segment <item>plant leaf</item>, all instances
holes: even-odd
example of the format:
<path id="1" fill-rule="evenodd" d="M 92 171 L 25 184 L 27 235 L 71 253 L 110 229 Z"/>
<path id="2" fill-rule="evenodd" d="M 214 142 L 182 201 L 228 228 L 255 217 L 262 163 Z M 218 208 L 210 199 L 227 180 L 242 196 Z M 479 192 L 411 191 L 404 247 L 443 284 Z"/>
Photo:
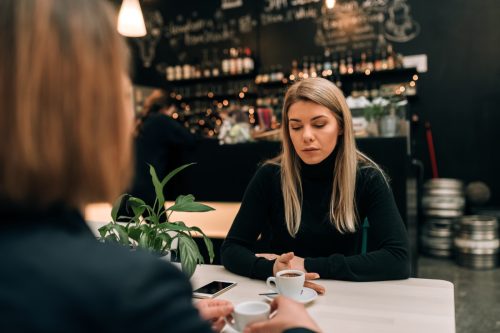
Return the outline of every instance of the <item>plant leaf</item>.
<path id="1" fill-rule="evenodd" d="M 192 229 L 191 230 L 195 231 L 201 234 L 203 238 L 205 245 L 207 249 L 210 260 L 210 263 L 212 263 L 214 258 L 214 253 L 213 244 L 210 238 L 207 237 L 199 227 L 194 226 L 190 228 Z"/>
<path id="2" fill-rule="evenodd" d="M 114 222 L 118 221 L 117 220 L 118 211 L 121 205 L 122 199 L 128 194 L 122 194 L 117 198 L 113 204 L 113 206 L 111 212 L 111 217 Z"/>
<path id="3" fill-rule="evenodd" d="M 164 232 L 160 233 L 159 232 L 158 239 L 159 237 L 162 241 L 162 247 L 160 250 L 160 254 L 162 255 L 166 254 L 165 251 L 168 252 L 168 250 L 170 250 L 172 239 L 172 238 L 168 233 Z M 164 242 L 164 246 L 163 244 Z"/>
<path id="4" fill-rule="evenodd" d="M 179 247 L 182 271 L 189 277 L 191 277 L 195 271 L 197 263 L 203 263 L 203 258 L 200 253 L 198 247 L 193 239 L 183 234 L 180 234 L 179 241 Z"/>
<path id="5" fill-rule="evenodd" d="M 127 230 L 125 227 L 119 224 L 114 223 L 112 226 L 112 230 L 113 228 L 117 233 L 119 242 L 124 245 L 128 245 L 129 243 L 128 231 Z"/>
<path id="6" fill-rule="evenodd" d="M 138 227 L 134 226 L 130 226 L 132 227 L 129 227 L 128 232 L 129 238 L 130 238 L 137 242 L 139 241 L 142 230 Z"/>
<path id="7" fill-rule="evenodd" d="M 149 230 L 143 230 L 143 231 L 140 235 L 139 242 L 138 240 L 138 245 L 139 247 L 147 250 L 148 248 L 149 250 Z"/>
<path id="8" fill-rule="evenodd" d="M 195 164 L 197 163 L 189 163 L 184 165 L 183 165 L 171 171 L 161 182 L 162 188 L 166 185 L 171 178 L 181 171 L 190 166 Z"/>
<path id="9" fill-rule="evenodd" d="M 180 232 L 181 231 L 188 231 L 188 233 L 191 229 L 189 227 L 185 226 L 183 222 L 181 221 L 177 222 L 171 222 L 173 223 L 165 222 L 159 224 L 158 228 L 162 230 L 171 230 Z"/>
<path id="10" fill-rule="evenodd" d="M 158 202 L 158 212 L 160 209 L 160 207 L 163 207 L 165 202 L 163 191 L 164 184 L 162 184 L 158 178 L 157 174 L 154 167 L 153 166 L 149 164 L 150 173 L 153 184 L 155 189 L 156 197 L 156 198 Z"/>
<path id="11" fill-rule="evenodd" d="M 98 229 L 100 236 L 101 239 L 104 239 L 106 235 L 109 231 L 110 229 L 110 225 L 114 222 L 111 222 L 99 228 Z"/>
<path id="12" fill-rule="evenodd" d="M 215 209 L 211 207 L 200 203 L 195 202 L 195 197 L 190 194 L 185 196 L 183 195 L 179 195 L 176 200 L 174 205 L 166 209 L 171 211 L 192 212 L 205 212 L 210 211 Z"/>
<path id="13" fill-rule="evenodd" d="M 142 199 L 134 197 L 129 197 L 128 202 L 133 211 L 135 216 L 140 216 L 143 214 L 147 207 L 148 206 Z"/>

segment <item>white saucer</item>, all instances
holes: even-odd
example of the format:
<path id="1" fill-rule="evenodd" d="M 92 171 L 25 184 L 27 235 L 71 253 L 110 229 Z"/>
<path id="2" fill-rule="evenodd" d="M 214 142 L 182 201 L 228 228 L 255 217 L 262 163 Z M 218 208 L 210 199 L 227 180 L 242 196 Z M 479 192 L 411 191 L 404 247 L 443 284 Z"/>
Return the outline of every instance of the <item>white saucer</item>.
<path id="1" fill-rule="evenodd" d="M 221 332 L 224 333 L 241 333 L 241 332 L 234 329 L 230 326 L 227 324 L 226 324 Z"/>
<path id="2" fill-rule="evenodd" d="M 315 290 L 310 288 L 304 287 L 302 293 L 298 298 L 294 298 L 295 301 L 305 304 L 311 302 L 317 298 L 318 294 Z M 271 301 L 275 298 L 278 294 L 274 295 L 264 295 L 265 298 Z M 269 290 L 269 292 L 273 292 L 273 290 Z"/>

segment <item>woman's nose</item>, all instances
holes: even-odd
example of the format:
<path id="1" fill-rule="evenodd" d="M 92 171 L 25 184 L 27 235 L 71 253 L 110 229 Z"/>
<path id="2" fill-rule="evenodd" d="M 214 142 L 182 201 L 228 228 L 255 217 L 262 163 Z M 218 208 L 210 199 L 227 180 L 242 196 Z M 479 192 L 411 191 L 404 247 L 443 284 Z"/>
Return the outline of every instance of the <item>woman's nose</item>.
<path id="1" fill-rule="evenodd" d="M 306 127 L 305 126 L 303 133 L 303 141 L 307 143 L 308 142 L 312 142 L 314 140 L 314 136 L 311 129 Z"/>

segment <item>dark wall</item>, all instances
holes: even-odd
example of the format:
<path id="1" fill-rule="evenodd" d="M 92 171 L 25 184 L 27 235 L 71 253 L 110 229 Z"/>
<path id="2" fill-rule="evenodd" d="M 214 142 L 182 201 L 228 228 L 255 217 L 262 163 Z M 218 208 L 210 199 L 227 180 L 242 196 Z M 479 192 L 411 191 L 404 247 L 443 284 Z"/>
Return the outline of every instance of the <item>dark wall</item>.
<path id="1" fill-rule="evenodd" d="M 406 0 L 411 7 L 411 16 L 420 26 L 420 32 L 417 37 L 406 43 L 393 42 L 395 50 L 406 55 L 417 54 L 427 54 L 429 71 L 419 76 L 417 101 L 412 101 L 411 110 L 420 119 L 414 125 L 415 157 L 423 161 L 426 179 L 431 175 L 428 150 L 425 135 L 424 124 L 427 120 L 432 126 L 439 176 L 463 179 L 466 183 L 476 180 L 484 181 L 492 190 L 491 205 L 500 205 L 500 175 L 496 170 L 500 164 L 500 150 L 497 146 L 500 120 L 500 2 L 496 0 L 471 1 L 467 0 Z M 317 55 L 321 54 L 322 47 L 312 40 L 311 33 L 317 23 L 313 20 L 304 20 L 289 23 L 289 30 L 284 23 L 271 27 L 260 27 L 258 14 L 269 1 L 245 0 L 243 8 L 235 11 L 235 17 L 240 18 L 248 12 L 252 18 L 254 26 L 248 33 L 213 44 L 209 47 L 251 46 L 262 61 L 261 65 L 266 67 L 281 58 L 285 69 L 290 65 L 290 60 L 318 51 Z M 165 17 L 165 21 L 178 19 L 176 14 L 180 11 L 187 19 L 193 11 L 203 17 L 213 17 L 221 1 L 188 0 L 180 3 L 171 1 L 144 0 L 145 10 L 160 8 Z M 155 64 L 176 61 L 179 55 L 188 58 L 197 52 L 184 47 L 170 45 L 165 37 L 159 43 Z M 161 80 L 154 65 L 149 69 L 142 67 L 136 58 L 136 82 L 144 84 L 160 84 Z M 231 11 L 226 11 L 220 21 L 230 23 Z M 137 56 L 137 44 L 132 42 L 132 47 Z M 320 5 L 311 0 L 312 6 Z M 337 0 L 339 4 L 347 1 Z"/>
<path id="2" fill-rule="evenodd" d="M 419 100 L 414 107 L 421 118 L 415 136 L 417 144 L 416 156 L 422 159 L 426 168 L 426 176 L 430 178 L 430 167 L 424 129 L 424 121 L 431 122 L 436 153 L 439 176 L 462 179 L 466 182 L 477 180 L 483 181 L 493 190 L 490 204 L 500 206 L 500 175 L 498 171 L 500 163 L 499 133 L 500 115 L 500 2 L 496 0 L 469 1 L 463 0 L 442 0 L 438 2 L 427 0 L 411 0 L 413 15 L 421 25 L 421 34 L 411 43 L 402 45 L 403 52 L 410 54 L 423 52 L 429 56 L 429 72 L 421 76 L 419 84 Z"/>

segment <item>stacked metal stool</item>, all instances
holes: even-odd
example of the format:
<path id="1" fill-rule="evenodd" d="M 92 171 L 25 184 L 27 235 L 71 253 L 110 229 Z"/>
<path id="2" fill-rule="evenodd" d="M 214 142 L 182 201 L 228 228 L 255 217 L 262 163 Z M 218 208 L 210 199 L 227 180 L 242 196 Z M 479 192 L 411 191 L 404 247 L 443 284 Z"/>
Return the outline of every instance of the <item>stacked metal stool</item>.
<path id="1" fill-rule="evenodd" d="M 422 201 L 422 207 L 424 218 L 424 222 L 421 229 L 420 236 L 421 249 L 425 254 L 436 257 L 445 258 L 452 257 L 454 245 L 453 241 L 455 220 L 463 216 L 465 207 L 464 187 L 462 181 L 454 179 L 437 178 L 427 181 L 424 185 L 424 189 Z"/>
<path id="2" fill-rule="evenodd" d="M 489 269 L 497 267 L 499 263 L 499 242 L 498 222 L 496 217 L 481 215 L 472 215 L 459 218 L 455 226 L 455 236 L 454 241 L 456 262 L 460 265 L 475 269 Z"/>

